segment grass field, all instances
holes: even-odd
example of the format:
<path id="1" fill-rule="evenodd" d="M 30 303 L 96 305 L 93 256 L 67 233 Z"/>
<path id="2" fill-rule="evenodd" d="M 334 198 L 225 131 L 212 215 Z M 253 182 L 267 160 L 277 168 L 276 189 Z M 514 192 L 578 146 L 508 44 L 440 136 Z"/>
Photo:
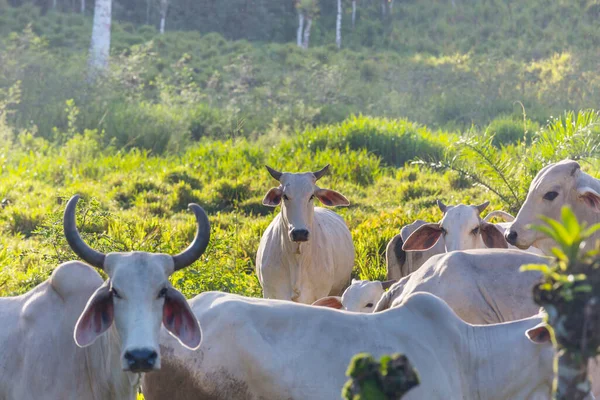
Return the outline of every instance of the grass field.
<path id="1" fill-rule="evenodd" d="M 61 220 L 66 198 L 78 192 L 83 198 L 78 211 L 81 230 L 90 244 L 104 252 L 134 250 L 174 253 L 186 247 L 194 232 L 194 219 L 186 209 L 188 203 L 197 202 L 208 212 L 212 226 L 211 242 L 205 255 L 192 266 L 172 277 L 173 283 L 189 297 L 207 290 L 218 290 L 260 297 L 261 290 L 254 272 L 255 255 L 261 235 L 277 211 L 262 205 L 261 200 L 267 190 L 276 184 L 264 168 L 265 163 L 284 171 L 315 170 L 330 162 L 333 172 L 319 182 L 322 186 L 342 192 L 351 202 L 351 206 L 337 209 L 351 229 L 356 251 L 355 277 L 380 280 L 385 274 L 385 246 L 403 225 L 419 218 L 434 221 L 442 217 L 434 202 L 439 197 L 447 204 L 491 202 L 489 210 L 502 208 L 515 212 L 525 196 L 529 182 L 543 164 L 569 156 L 587 159 L 582 167 L 595 175 L 598 170 L 597 153 L 600 146 L 599 115 L 591 112 L 566 114 L 536 132 L 529 132 L 527 142 L 495 147 L 493 136 L 480 133 L 473 135 L 433 131 L 408 121 L 353 117 L 340 124 L 320 127 L 289 136 L 265 136 L 253 141 L 245 139 L 203 140 L 178 153 L 158 156 L 139 150 L 121 151 L 105 144 L 97 131 L 76 132 L 61 145 L 53 144 L 28 132 L 15 133 L 4 123 L 2 127 L 0 194 L 3 200 L 0 212 L 0 293 L 5 296 L 23 293 L 43 281 L 56 266 L 75 257 L 63 240 Z"/>

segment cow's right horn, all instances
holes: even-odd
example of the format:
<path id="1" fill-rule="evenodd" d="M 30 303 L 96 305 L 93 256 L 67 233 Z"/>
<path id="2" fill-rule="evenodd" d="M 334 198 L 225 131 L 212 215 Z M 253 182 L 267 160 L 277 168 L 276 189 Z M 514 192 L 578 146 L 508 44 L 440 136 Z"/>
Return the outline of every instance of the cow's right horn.
<path id="1" fill-rule="evenodd" d="M 283 173 L 276 170 L 275 170 L 267 165 L 265 165 L 265 166 L 272 177 L 278 181 L 279 181 Z"/>
<path id="2" fill-rule="evenodd" d="M 100 269 L 104 267 L 105 254 L 104 254 L 93 249 L 84 242 L 79 233 L 76 224 L 76 206 L 80 196 L 76 194 L 68 201 L 64 214 L 63 223 L 64 234 L 67 241 L 72 250 L 82 259 L 86 262 Z"/>
<path id="3" fill-rule="evenodd" d="M 198 204 L 190 203 L 187 207 L 194 212 L 196 218 L 197 228 L 195 236 L 191 244 L 182 252 L 172 257 L 174 262 L 174 272 L 190 265 L 202 256 L 209 242 L 210 236 L 210 224 L 207 216 L 204 210 Z"/>
<path id="4" fill-rule="evenodd" d="M 329 170 L 330 164 L 328 164 L 320 170 L 312 173 L 315 177 L 317 181 L 318 180 L 329 172 Z"/>
<path id="5" fill-rule="evenodd" d="M 437 205 L 442 212 L 445 213 L 447 209 L 447 207 L 440 199 L 436 200 Z"/>

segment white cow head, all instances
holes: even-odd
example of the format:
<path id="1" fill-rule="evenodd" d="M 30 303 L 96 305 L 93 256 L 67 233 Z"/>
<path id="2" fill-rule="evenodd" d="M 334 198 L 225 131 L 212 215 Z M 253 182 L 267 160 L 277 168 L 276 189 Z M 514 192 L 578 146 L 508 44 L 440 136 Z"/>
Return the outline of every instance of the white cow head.
<path id="1" fill-rule="evenodd" d="M 318 198 L 324 205 L 331 206 L 349 205 L 349 201 L 341 194 L 332 190 L 319 188 L 316 184 L 317 180 L 326 174 L 329 168 L 329 164 L 317 172 L 295 173 L 283 173 L 266 166 L 272 177 L 280 182 L 279 186 L 269 190 L 262 201 L 264 205 L 274 207 L 281 204 L 281 211 L 283 220 L 288 229 L 289 239 L 294 242 L 305 242 L 309 240 L 314 218 L 314 199 Z"/>
<path id="2" fill-rule="evenodd" d="M 76 344 L 81 347 L 89 346 L 114 323 L 121 345 L 121 362 L 124 371 L 141 372 L 160 369 L 159 334 L 161 324 L 186 347 L 194 349 L 200 345 L 201 333 L 199 325 L 184 296 L 171 285 L 168 278 L 173 272 L 186 267 L 191 264 L 203 254 L 208 244 L 210 235 L 209 221 L 203 209 L 195 203 L 188 206 L 196 215 L 197 227 L 196 235 L 191 245 L 181 253 L 174 256 L 142 252 L 114 253 L 103 254 L 89 247 L 81 238 L 76 226 L 75 211 L 79 196 L 75 195 L 68 202 L 64 216 L 64 234 L 71 248 L 81 259 L 106 272 L 109 278 L 91 297 L 75 325 L 74 336 Z"/>
<path id="3" fill-rule="evenodd" d="M 386 290 L 397 281 L 396 280 L 384 281 L 377 281 L 359 280 L 353 279 L 351 284 L 344 292 L 341 297 L 337 296 L 328 296 L 314 302 L 313 305 L 318 306 L 322 306 L 339 309 L 343 309 L 348 311 L 366 313 L 372 313 L 376 305 Z"/>
<path id="4" fill-rule="evenodd" d="M 546 237 L 543 233 L 529 229 L 528 225 L 533 224 L 539 225 L 543 223 L 538 217 L 542 215 L 556 220 L 560 220 L 561 208 L 565 205 L 570 205 L 579 220 L 591 222 L 600 219 L 600 181 L 581 171 L 579 163 L 571 160 L 565 160 L 549 165 L 540 170 L 532 182 L 526 199 L 509 230 L 505 234 L 508 242 L 520 248 L 525 249 L 532 245 L 541 249 L 547 254 L 551 254 L 550 250 L 555 244 L 552 239 Z"/>
<path id="5" fill-rule="evenodd" d="M 477 206 L 461 205 L 447 206 L 438 199 L 437 205 L 443 213 L 443 219 L 438 223 L 430 223 L 422 225 L 408 237 L 403 245 L 402 249 L 406 251 L 415 250 L 420 251 L 429 249 L 434 246 L 443 234 L 447 251 L 464 250 L 482 248 L 482 243 L 489 248 L 508 248 L 502 233 L 496 226 L 481 219 L 480 214 L 489 206 L 489 200 Z"/>

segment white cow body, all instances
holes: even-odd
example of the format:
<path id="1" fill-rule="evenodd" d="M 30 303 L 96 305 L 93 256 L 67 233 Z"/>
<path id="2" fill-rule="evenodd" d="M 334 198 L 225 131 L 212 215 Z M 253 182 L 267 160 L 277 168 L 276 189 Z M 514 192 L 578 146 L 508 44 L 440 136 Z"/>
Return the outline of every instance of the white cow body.
<path id="1" fill-rule="evenodd" d="M 523 400 L 548 398 L 552 380 L 552 349 L 550 343 L 534 344 L 525 335 L 526 331 L 537 326 L 541 321 L 540 316 L 512 323 L 487 326 L 473 326 L 462 322 L 442 300 L 427 294 L 417 294 L 400 307 L 379 314 L 361 314 L 272 300 L 247 298 L 230 294 L 209 292 L 200 295 L 190 301 L 202 328 L 203 336 L 200 349 L 194 352 L 181 349 L 164 331 L 161 339 L 163 366 L 161 370 L 147 374 L 143 379 L 142 387 L 146 400 L 190 400 L 194 399 L 227 400 L 234 399 L 255 400 L 262 399 L 319 400 L 338 399 L 346 378 L 345 373 L 350 360 L 356 353 L 367 352 L 378 358 L 384 354 L 403 352 L 420 374 L 421 384 L 404 395 L 406 400 L 489 399 Z"/>
<path id="2" fill-rule="evenodd" d="M 281 212 L 275 217 L 262 236 L 256 258 L 256 270 L 265 298 L 288 300 L 309 304 L 327 295 L 340 295 L 349 282 L 354 262 L 354 250 L 351 234 L 343 219 L 336 213 L 320 207 L 314 207 L 313 198 L 317 198 L 327 205 L 347 205 L 348 201 L 340 194 L 330 190 L 318 188 L 315 183 L 318 178 L 311 172 L 298 174 L 284 173 L 276 175 L 282 185 L 270 190 L 263 201 L 265 205 L 274 206 L 281 203 Z"/>
<path id="3" fill-rule="evenodd" d="M 541 280 L 541 274 L 537 271 L 518 272 L 522 264 L 549 264 L 549 258 L 515 250 L 486 249 L 466 251 L 455 252 L 434 256 L 416 272 L 402 279 L 391 287 L 382 297 L 374 311 L 379 312 L 399 305 L 413 294 L 419 292 L 431 293 L 445 301 L 462 320 L 474 324 L 493 324 L 521 319 L 536 314 L 540 307 L 533 302 L 532 292 L 533 286 Z M 596 362 L 592 360 L 589 365 L 589 373 L 592 378 L 592 391 L 595 397 L 600 397 L 600 368 Z"/>
<path id="4" fill-rule="evenodd" d="M 99 274 L 86 264 L 74 261 L 63 264 L 54 270 L 50 278 L 30 291 L 20 296 L 0 299 L 0 346 L 2 353 L 0 360 L 0 399 L 7 400 L 40 399 L 57 400 L 87 400 L 112 399 L 135 400 L 139 376 L 121 370 L 120 350 L 121 344 L 114 328 L 110 330 L 89 347 L 79 348 L 73 339 L 75 325 L 89 298 L 104 283 Z"/>

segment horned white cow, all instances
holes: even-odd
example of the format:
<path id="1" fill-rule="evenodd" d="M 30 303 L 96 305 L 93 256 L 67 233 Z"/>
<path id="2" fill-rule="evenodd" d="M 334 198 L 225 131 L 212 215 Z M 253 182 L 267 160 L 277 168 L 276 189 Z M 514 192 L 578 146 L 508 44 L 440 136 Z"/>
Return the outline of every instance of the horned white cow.
<path id="1" fill-rule="evenodd" d="M 319 207 L 314 207 L 314 198 L 318 199 L 324 204 L 330 206 L 350 205 L 348 200 L 341 194 L 332 190 L 319 188 L 315 183 L 328 172 L 329 165 L 316 172 L 296 173 L 281 173 L 267 166 L 270 175 L 280 182 L 279 186 L 269 190 L 263 200 L 263 204 L 274 207 L 281 204 L 281 212 L 275 217 L 262 236 L 256 258 L 256 270 L 265 298 L 288 300 L 310 304 L 326 295 L 340 295 L 349 282 L 354 262 L 354 250 L 351 234 L 343 219 L 332 211 Z"/>
<path id="2" fill-rule="evenodd" d="M 542 215 L 556 220 L 560 219 L 561 208 L 565 205 L 569 205 L 580 222 L 585 221 L 589 226 L 600 222 L 600 180 L 593 177 L 581 170 L 580 164 L 572 160 L 563 160 L 563 161 L 549 165 L 540 170 L 532 182 L 526 199 L 510 228 L 505 234 L 508 242 L 520 248 L 535 246 L 539 248 L 546 254 L 551 255 L 551 248 L 557 245 L 553 240 L 542 233 L 529 228 L 529 224 L 540 225 L 544 224 L 538 216 Z M 585 243 L 585 250 L 591 250 L 600 238 L 600 232 L 597 233 Z"/>
<path id="3" fill-rule="evenodd" d="M 328 296 L 320 299 L 313 303 L 314 306 L 321 306 L 355 312 L 370 313 L 374 311 L 375 306 L 379 301 L 384 293 L 397 280 L 380 281 L 358 280 L 352 278 L 352 283 L 344 292 L 341 296 Z"/>
<path id="4" fill-rule="evenodd" d="M 537 271 L 518 272 L 523 264 L 549 264 L 550 258 L 511 249 L 478 249 L 474 250 L 454 252 L 433 256 L 418 270 L 394 284 L 383 296 L 375 308 L 376 313 L 398 305 L 415 293 L 422 292 L 431 293 L 445 301 L 463 321 L 475 324 L 492 324 L 521 319 L 536 314 L 540 307 L 533 302 L 532 290 L 534 285 L 540 281 L 541 273 Z M 600 365 L 592 360 L 588 366 L 592 379 L 592 391 L 595 396 L 600 398 Z"/>
<path id="5" fill-rule="evenodd" d="M 503 236 L 507 223 L 498 223 L 494 224 L 487 221 L 494 217 L 501 217 L 509 220 L 513 218 L 510 214 L 500 211 L 492 211 L 483 220 L 479 215 L 489 206 L 489 201 L 474 206 L 468 205 L 447 206 L 441 201 L 437 199 L 437 205 L 444 215 L 440 223 L 429 223 L 419 220 L 403 228 L 400 234 L 395 236 L 389 243 L 386 249 L 387 273 L 388 279 L 399 279 L 415 271 L 434 255 L 452 251 L 482 248 L 505 248 L 509 247 Z M 539 250 L 532 248 L 530 252 L 541 254 Z"/>
<path id="6" fill-rule="evenodd" d="M 164 332 L 161 337 L 163 352 L 162 370 L 146 374 L 143 378 L 142 389 L 147 400 L 238 399 L 254 400 L 263 399 L 339 399 L 350 359 L 358 352 L 368 352 L 377 358 L 385 354 L 400 352 L 406 355 L 420 375 L 421 384 L 411 390 L 402 398 L 407 400 L 488 399 L 516 400 L 549 399 L 552 380 L 552 350 L 547 329 L 539 316 L 505 324 L 476 326 L 465 323 L 439 298 L 425 293 L 415 294 L 401 306 L 382 313 L 361 314 L 276 300 L 247 298 L 225 293 L 207 292 L 189 301 L 202 327 L 202 343 L 198 351 L 188 351 L 179 346 Z"/>
<path id="7" fill-rule="evenodd" d="M 49 279 L 23 295 L 0 300 L 0 399 L 7 400 L 40 399 L 63 400 L 91 400 L 106 399 L 135 400 L 141 372 L 159 369 L 161 365 L 158 340 L 161 324 L 187 348 L 198 348 L 200 340 L 199 325 L 182 294 L 173 288 L 168 281 L 169 274 L 194 262 L 204 251 L 209 239 L 209 224 L 204 212 L 198 205 L 191 205 L 198 223 L 196 237 L 188 249 L 176 256 L 139 252 L 102 254 L 87 246 L 80 237 L 75 224 L 75 208 L 79 196 L 74 196 L 67 204 L 64 220 L 65 235 L 70 246 L 81 258 L 105 272 L 109 278 L 106 283 L 92 267 L 77 261 L 65 263 L 55 269 Z"/>

